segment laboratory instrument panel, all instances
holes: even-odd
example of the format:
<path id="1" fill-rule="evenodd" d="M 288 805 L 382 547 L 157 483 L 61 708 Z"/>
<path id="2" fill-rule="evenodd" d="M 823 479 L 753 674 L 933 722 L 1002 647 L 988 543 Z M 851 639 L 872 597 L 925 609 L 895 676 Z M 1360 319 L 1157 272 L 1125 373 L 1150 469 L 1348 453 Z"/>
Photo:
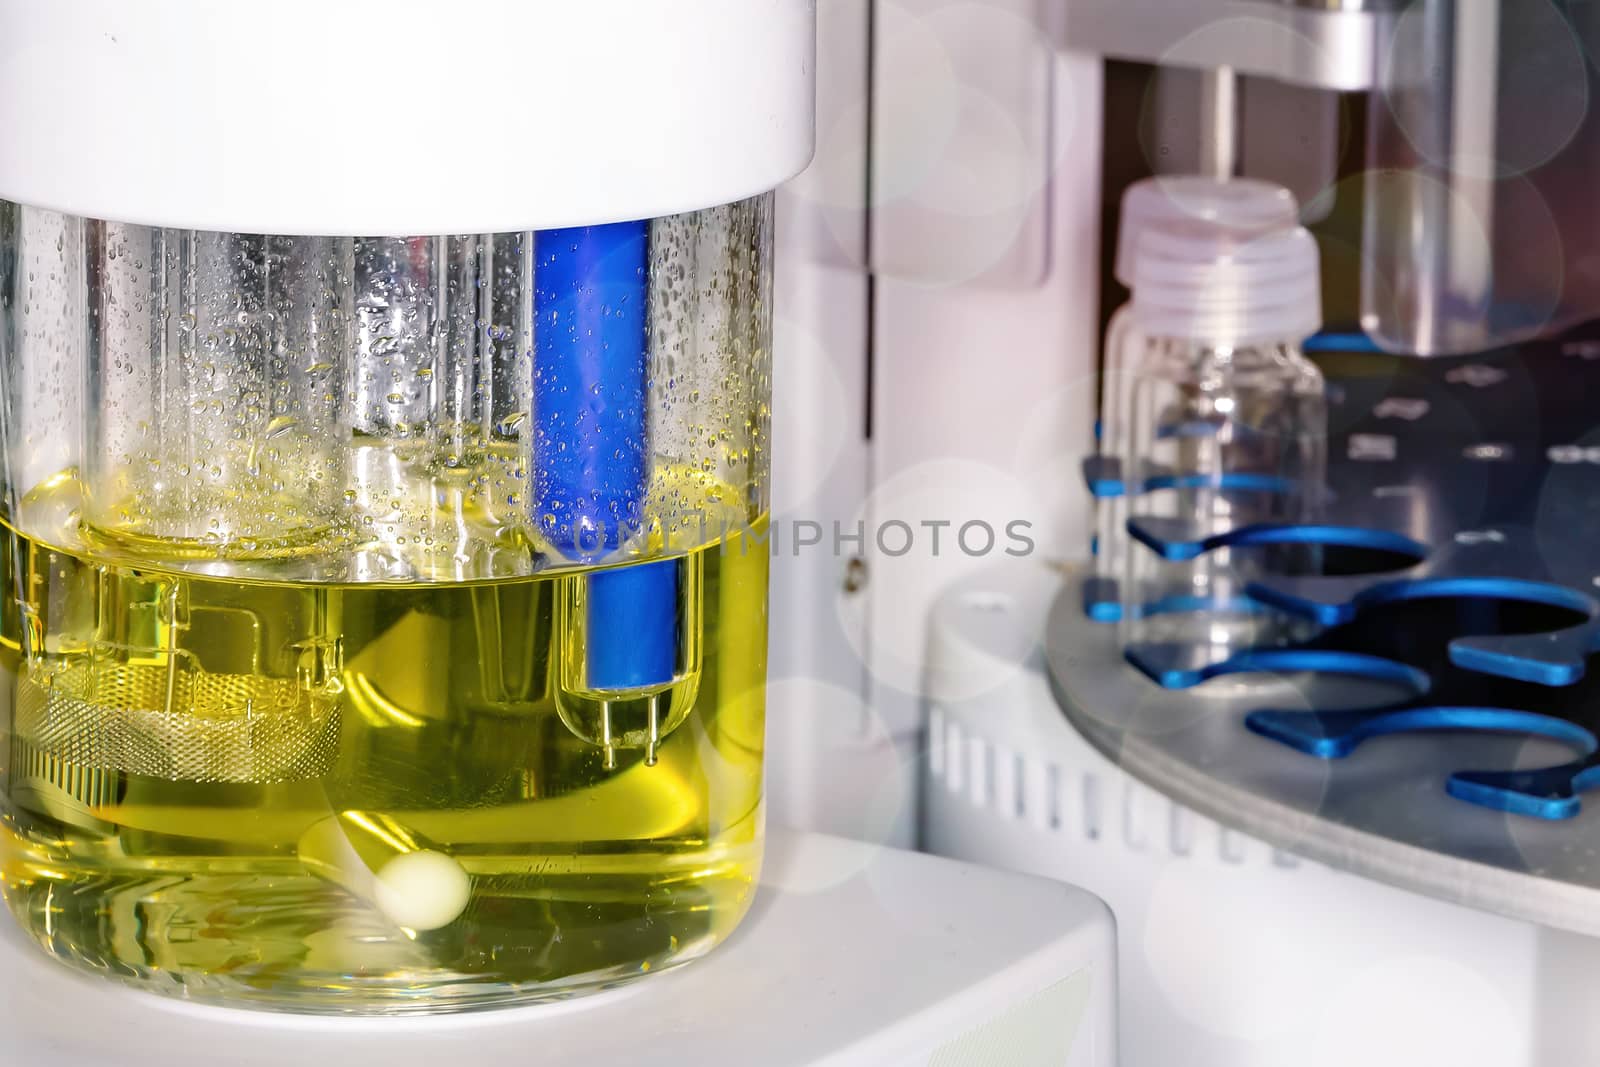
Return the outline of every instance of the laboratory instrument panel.
<path id="1" fill-rule="evenodd" d="M 774 189 L 803 170 L 814 145 L 815 5 L 807 0 L 525 2 L 90 0 L 62 5 L 0 0 L 0 885 L 11 919 L 0 933 L 0 1019 L 9 1053 L 37 1063 L 282 1063 L 331 1053 L 357 1064 L 430 1063 L 465 1047 L 481 1062 L 969 1063 L 989 1059 L 1109 1067 L 1116 1060 L 1114 923 L 1102 903 L 1075 887 L 818 834 L 766 833 L 763 795 L 773 376 Z"/>
<path id="2" fill-rule="evenodd" d="M 1079 973 L 1097 975 L 1096 1035 L 1108 1028 L 1106 918 L 1080 898 L 877 851 L 909 844 L 1088 885 L 1117 912 L 1127 1063 L 1529 1063 L 1600 1056 L 1586 1007 L 1596 968 L 1591 786 L 1600 737 L 1585 669 L 1600 613 L 1586 528 L 1593 446 L 1581 396 L 1595 349 L 1595 14 L 1555 0 L 705 0 L 668 6 L 601 0 L 549 10 L 504 1 L 248 5 L 0 2 L 0 100 L 7 517 L 17 528 L 6 817 L 25 854 L 6 886 L 24 936 L 84 969 L 215 1000 L 311 1010 L 412 1010 L 419 990 L 476 1007 L 635 978 L 728 944 L 700 967 L 640 984 L 631 1026 L 671 1031 L 671 980 L 702 975 L 708 994 L 768 974 L 739 951 L 823 942 L 818 899 L 865 927 L 930 929 L 925 906 L 1005 909 L 1081 937 L 1035 972 L 1011 922 L 963 927 L 997 984 L 971 1023 L 1013 1007 L 990 1047 L 1087 1007 Z M 1205 302 L 1240 281 L 1218 265 L 1279 263 L 1303 313 L 1312 234 L 1319 308 L 1266 336 L 1189 322 L 1140 335 L 1187 373 L 1149 412 L 1162 467 L 1082 465 L 1134 433 L 1108 419 L 1117 283 L 1134 281 L 1134 318 L 1157 276 L 1115 271 L 1121 204 L 1150 176 L 1257 181 L 1285 189 L 1306 229 L 1219 243 L 1202 262 L 1168 232 L 1148 243 Z M 817 844 L 752 914 L 763 778 L 775 820 L 867 839 L 865 852 Z M 734 508 L 762 563 L 718 564 L 656 542 L 715 505 Z M 230 956 L 241 879 L 269 894 L 272 959 Z M 1263 425 L 1301 435 L 1292 473 L 1217 464 Z M 882 1013 L 798 1058 L 883 1046 Z M 932 981 L 895 1017 L 926 1023 L 959 995 Z M 356 55 L 422 57 L 376 93 Z M 554 898 L 531 891 L 529 852 L 572 876 Z M 1146 596 L 1141 574 L 1206 584 L 1203 597 Z M 483 62 L 486 25 L 536 51 Z M 889 938 L 861 946 L 879 964 L 928 947 Z M 588 922 L 638 933 L 600 941 L 554 936 Z M 247 841 L 216 832 L 242 808 L 263 816 Z M 360 122 L 327 122 L 329 99 L 365 102 Z M 411 670 L 442 649 L 477 672 Z M 884 974 L 819 952 L 817 973 Z M 1116 1043 L 1104 1036 L 1070 1053 L 1098 1064 Z M 539 137 L 506 136 L 509 119 L 533 113 Z M 173 81 L 218 87 L 174 107 Z"/>
<path id="3" fill-rule="evenodd" d="M 775 597 L 807 644 L 774 651 L 775 702 L 829 700 L 826 725 L 772 766 L 774 808 L 802 821 L 1072 880 L 1105 896 L 1119 916 L 1127 1063 L 1433 1062 L 1518 1063 L 1600 1055 L 1582 1005 L 1597 972 L 1593 818 L 1595 722 L 1587 661 L 1594 641 L 1593 417 L 1583 403 L 1595 348 L 1596 19 L 1588 6 L 1548 2 L 1072 0 L 955 5 L 824 3 L 819 162 L 783 195 L 796 261 L 783 272 L 791 351 L 828 353 L 814 396 L 855 403 L 864 425 L 839 448 L 784 428 L 823 417 L 822 402 L 780 413 L 777 441 L 798 441 L 800 469 L 775 514 L 867 524 L 866 546 L 823 560 L 802 553 L 775 568 Z M 1216 466 L 1205 442 L 1244 451 L 1250 419 L 1179 420 L 1131 429 L 1108 418 L 1125 276 L 1115 263 L 1127 193 L 1149 179 L 1265 182 L 1285 189 L 1320 250 L 1321 327 L 1294 341 L 1320 381 L 1321 423 L 1296 472 Z M 1021 559 L 873 542 L 872 533 L 893 521 L 1027 520 L 1038 549 Z M 1119 471 L 1094 462 L 1117 434 L 1148 432 L 1163 470 Z M 1211 582 L 1193 602 L 1127 586 L 1119 550 L 1158 577 Z M 1122 546 L 1105 539 L 1107 504 L 1121 508 Z M 823 767 L 837 784 L 820 793 L 803 785 Z M 869 157 L 865 189 L 844 179 Z"/>

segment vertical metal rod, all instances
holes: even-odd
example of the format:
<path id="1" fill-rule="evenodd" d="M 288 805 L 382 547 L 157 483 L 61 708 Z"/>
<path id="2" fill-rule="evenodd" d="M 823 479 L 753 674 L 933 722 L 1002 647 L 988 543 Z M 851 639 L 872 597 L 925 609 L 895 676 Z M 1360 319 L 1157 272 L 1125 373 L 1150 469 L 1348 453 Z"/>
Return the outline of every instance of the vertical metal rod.
<path id="1" fill-rule="evenodd" d="M 178 661 L 177 623 L 178 613 L 178 588 L 175 582 L 165 597 L 166 632 L 163 636 L 166 662 L 166 690 L 164 712 L 171 713 L 175 711 L 174 705 L 176 696 Z"/>
<path id="2" fill-rule="evenodd" d="M 659 704 L 661 697 L 660 693 L 652 696 L 648 699 L 648 735 L 645 762 L 646 766 L 655 766 L 657 762 L 657 749 L 660 737 L 659 724 Z"/>
<path id="3" fill-rule="evenodd" d="M 1387 87 L 1390 106 L 1394 107 L 1397 92 L 1408 109 L 1410 120 L 1400 131 L 1415 139 L 1419 125 L 1422 129 L 1419 165 L 1403 174 L 1415 202 L 1408 225 L 1400 231 L 1410 235 L 1411 263 L 1402 263 L 1390 282 L 1411 300 L 1412 323 L 1407 324 L 1417 352 L 1433 352 L 1441 348 L 1452 244 L 1451 202 L 1445 185 L 1425 172 L 1430 158 L 1440 165 L 1454 155 L 1454 91 L 1457 79 L 1454 5 L 1428 0 L 1422 12 L 1422 32 L 1419 69 L 1428 72 L 1429 80 L 1416 79 Z M 1396 116 L 1407 113 L 1397 107 Z"/>
<path id="4" fill-rule="evenodd" d="M 1225 180 L 1236 176 L 1239 155 L 1238 104 L 1238 78 L 1234 69 L 1226 65 L 1205 71 L 1202 77 L 1200 170 L 1204 174 Z"/>
<path id="5" fill-rule="evenodd" d="M 1450 211 L 1450 232 L 1468 239 L 1456 239 L 1446 251 L 1452 303 L 1482 306 L 1493 299 L 1493 265 L 1497 179 L 1500 50 L 1503 19 L 1499 4 L 1479 4 L 1458 13 L 1453 36 L 1455 78 L 1451 87 L 1449 179 L 1453 193 Z M 1486 240 L 1470 240 L 1481 232 Z"/>

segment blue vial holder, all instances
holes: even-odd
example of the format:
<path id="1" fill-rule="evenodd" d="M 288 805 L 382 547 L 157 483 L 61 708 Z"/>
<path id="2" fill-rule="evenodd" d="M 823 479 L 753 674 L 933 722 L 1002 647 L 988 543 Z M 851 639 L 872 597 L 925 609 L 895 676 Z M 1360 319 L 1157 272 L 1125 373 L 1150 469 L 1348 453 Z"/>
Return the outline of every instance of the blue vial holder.
<path id="1" fill-rule="evenodd" d="M 1549 739 L 1571 747 L 1578 758 L 1555 767 L 1524 771 L 1459 771 L 1450 775 L 1445 786 L 1453 797 L 1482 807 L 1547 820 L 1573 819 L 1581 810 L 1580 794 L 1600 785 L 1600 762 L 1595 759 L 1600 740 L 1591 730 L 1560 717 L 1505 708 L 1424 705 L 1390 710 L 1325 712 L 1256 711 L 1246 718 L 1246 726 L 1253 732 L 1320 759 L 1344 759 L 1366 740 L 1390 735 L 1441 732 L 1490 733 Z"/>
<path id="2" fill-rule="evenodd" d="M 1146 517 L 1128 520 L 1127 529 L 1132 542 L 1172 562 L 1187 562 L 1220 548 L 1263 548 L 1287 545 L 1353 549 L 1420 562 L 1427 555 L 1424 547 L 1408 537 L 1387 531 L 1325 525 L 1286 525 L 1252 524 L 1217 533 L 1205 531 L 1188 521 L 1164 518 Z M 1118 580 L 1097 575 L 1084 582 L 1084 609 L 1087 616 L 1097 622 L 1120 622 L 1127 612 Z M 1251 598 L 1258 611 L 1280 607 L 1268 596 Z"/>
<path id="3" fill-rule="evenodd" d="M 1573 818 L 1585 791 L 1600 787 L 1600 680 L 1589 679 L 1586 662 L 1600 647 L 1600 469 L 1580 448 L 1600 427 L 1582 400 L 1600 393 L 1600 364 L 1565 355 L 1592 349 L 1600 329 L 1590 324 L 1557 339 L 1469 358 L 1417 361 L 1383 355 L 1360 338 L 1325 337 L 1306 346 L 1324 366 L 1337 431 L 1330 439 L 1330 523 L 1324 526 L 1254 526 L 1216 532 L 1154 518 L 1130 521 L 1131 539 L 1168 559 L 1186 560 L 1226 546 L 1308 544 L 1379 553 L 1390 559 L 1382 571 L 1267 575 L 1249 587 L 1249 596 L 1264 607 L 1305 616 L 1326 628 L 1316 639 L 1291 648 L 1252 650 L 1215 662 L 1202 649 L 1152 645 L 1128 650 L 1129 661 L 1160 684 L 1182 690 L 1223 674 L 1288 671 L 1345 674 L 1403 684 L 1417 695 L 1392 706 L 1363 710 L 1257 711 L 1246 718 L 1249 730 L 1320 759 L 1346 758 L 1366 741 L 1398 734 L 1449 731 L 1545 738 L 1571 748 L 1570 761 L 1538 770 L 1458 770 L 1444 783 L 1451 796 L 1480 806 L 1546 820 Z M 1405 647 L 1406 607 L 1430 603 L 1477 605 L 1426 654 Z M 1115 582 L 1098 578 L 1085 585 L 1085 610 L 1096 620 L 1113 621 L 1122 613 Z M 1397 654 L 1375 655 L 1339 641 L 1386 632 Z M 1537 622 L 1500 628 L 1492 616 L 1515 611 Z M 1106 488 L 1116 471 L 1085 464 Z M 1474 626 L 1475 611 L 1490 622 Z"/>
<path id="4" fill-rule="evenodd" d="M 1567 819 L 1579 813 L 1581 792 L 1600 784 L 1600 742 L 1592 728 L 1551 711 L 1457 703 L 1484 690 L 1485 682 L 1454 663 L 1456 638 L 1447 645 L 1447 657 L 1429 671 L 1393 657 L 1338 647 L 1338 630 L 1307 645 L 1295 648 L 1250 650 L 1219 661 L 1208 660 L 1195 649 L 1175 646 L 1146 646 L 1128 650 L 1129 662 L 1166 689 L 1186 689 L 1228 675 L 1275 673 L 1346 675 L 1389 684 L 1416 694 L 1408 700 L 1375 709 L 1324 711 L 1257 710 L 1245 718 L 1249 730 L 1319 759 L 1345 759 L 1367 740 L 1398 734 L 1438 732 L 1510 734 L 1554 740 L 1574 749 L 1574 760 L 1550 768 L 1510 771 L 1479 770 L 1456 772 L 1445 783 L 1451 795 L 1479 806 L 1544 819 Z M 1593 704 L 1588 686 L 1580 693 L 1504 676 L 1514 702 L 1519 691 L 1524 704 L 1587 708 Z M 1493 600 L 1488 587 L 1460 588 L 1441 583 L 1429 589 L 1419 582 L 1414 597 L 1447 602 L 1469 599 Z M 1382 632 L 1388 622 L 1380 611 L 1345 624 L 1346 632 Z M 1546 604 L 1541 598 L 1513 602 L 1536 607 Z"/>
<path id="5" fill-rule="evenodd" d="M 1180 474 L 1164 468 L 1153 468 L 1134 493 L 1129 493 L 1127 480 L 1122 476 L 1122 465 L 1118 458 L 1093 455 L 1083 459 L 1081 470 L 1087 489 L 1095 499 L 1110 499 L 1174 489 L 1190 489 L 1209 488 L 1248 492 L 1287 493 L 1295 489 L 1295 483 L 1288 479 L 1245 472 L 1231 472 L 1218 475 L 1204 474 Z"/>

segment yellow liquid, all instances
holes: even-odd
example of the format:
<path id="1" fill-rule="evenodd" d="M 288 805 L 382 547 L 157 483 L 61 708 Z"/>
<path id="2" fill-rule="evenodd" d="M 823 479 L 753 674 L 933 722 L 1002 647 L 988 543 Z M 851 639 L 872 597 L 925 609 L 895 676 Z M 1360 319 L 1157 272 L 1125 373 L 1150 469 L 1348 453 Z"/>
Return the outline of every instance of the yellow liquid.
<path id="1" fill-rule="evenodd" d="M 0 661 L 0 887 L 14 916 L 50 954 L 148 989 L 200 999 L 313 1012 L 442 1011 L 557 996 L 612 983 L 701 956 L 731 931 L 749 905 L 760 859 L 767 567 L 766 546 L 738 535 L 680 558 L 680 673 L 671 685 L 647 692 L 600 694 L 583 690 L 584 569 L 463 583 L 322 584 L 203 576 L 40 543 L 6 525 Z M 385 890 L 386 864 L 421 852 L 444 857 L 421 882 Z"/>

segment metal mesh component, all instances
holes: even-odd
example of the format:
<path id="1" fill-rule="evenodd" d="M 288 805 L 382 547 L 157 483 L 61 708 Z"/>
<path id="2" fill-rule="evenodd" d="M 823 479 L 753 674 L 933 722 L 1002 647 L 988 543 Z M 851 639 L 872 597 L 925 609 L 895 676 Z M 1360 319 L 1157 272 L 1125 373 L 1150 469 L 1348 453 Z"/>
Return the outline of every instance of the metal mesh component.
<path id="1" fill-rule="evenodd" d="M 330 770 L 337 755 L 339 735 L 338 703 L 330 695 L 309 693 L 291 679 L 172 670 L 166 665 L 79 663 L 36 677 L 32 671 L 18 683 L 15 732 L 39 751 L 74 766 L 118 771 L 176 781 L 266 784 L 319 777 Z"/>
<path id="2" fill-rule="evenodd" d="M 84 813 L 116 803 L 121 779 L 115 771 L 97 767 L 86 767 L 67 763 L 39 750 L 14 734 L 11 746 L 12 765 L 16 779 L 24 784 L 22 788 L 37 792 L 42 785 L 64 795 Z"/>

